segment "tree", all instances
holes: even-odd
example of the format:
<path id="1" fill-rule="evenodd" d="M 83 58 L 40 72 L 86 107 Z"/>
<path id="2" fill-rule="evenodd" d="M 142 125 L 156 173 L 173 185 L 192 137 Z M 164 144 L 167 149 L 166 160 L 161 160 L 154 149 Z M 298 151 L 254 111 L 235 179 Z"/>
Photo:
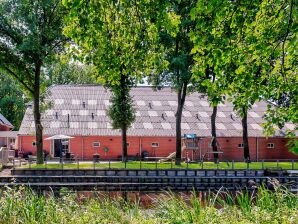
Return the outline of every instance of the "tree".
<path id="1" fill-rule="evenodd" d="M 95 84 L 96 82 L 96 77 L 95 79 L 96 72 L 94 68 L 90 65 L 85 65 L 74 62 L 67 62 L 62 60 L 58 60 L 54 63 L 51 63 L 47 68 L 46 74 L 47 78 L 47 85 L 60 84 Z"/>
<path id="2" fill-rule="evenodd" d="M 168 69 L 159 74 L 153 74 L 149 79 L 153 85 L 160 88 L 164 85 L 171 86 L 177 93 L 177 99 L 176 124 L 176 156 L 175 161 L 176 165 L 180 165 L 182 153 L 181 148 L 181 125 L 182 113 L 187 93 L 189 92 L 192 78 L 192 72 L 193 60 L 191 52 L 193 45 L 189 37 L 189 33 L 194 26 L 194 22 L 190 18 L 190 12 L 196 1 L 172 1 L 166 6 L 168 7 L 167 12 L 171 12 L 172 24 L 172 29 L 164 28 L 160 30 L 160 42 L 165 48 L 165 57 L 169 64 Z"/>
<path id="3" fill-rule="evenodd" d="M 254 59 L 254 55 L 251 54 L 251 42 L 249 30 L 247 29 L 248 25 L 255 21 L 256 16 L 259 9 L 259 3 L 250 1 L 234 2 L 223 2 L 213 1 L 209 2 L 199 1 L 193 12 L 193 16 L 199 21 L 196 27 L 197 31 L 192 34 L 192 38 L 195 42 L 193 52 L 198 53 L 203 56 L 203 59 L 196 57 L 197 64 L 206 68 L 206 64 L 213 69 L 221 86 L 227 89 L 235 109 L 241 117 L 243 130 L 244 159 L 250 161 L 247 128 L 247 112 L 256 101 L 260 99 L 263 93 L 262 86 L 266 84 L 266 80 L 261 74 L 262 71 L 259 63 Z M 215 94 L 215 102 L 220 100 L 220 95 Z"/>
<path id="4" fill-rule="evenodd" d="M 213 68 L 209 68 L 208 64 L 206 69 L 205 67 L 205 73 L 203 77 L 203 81 L 199 81 L 198 84 L 199 89 L 198 87 L 199 92 L 204 93 L 207 95 L 209 103 L 212 108 L 211 121 L 211 145 L 214 155 L 214 162 L 217 163 L 219 162 L 218 145 L 217 141 L 216 126 L 216 120 L 218 105 L 219 103 L 223 102 L 224 98 L 224 93 L 226 90 L 226 86 L 223 81 L 217 78 Z"/>
<path id="5" fill-rule="evenodd" d="M 129 83 L 130 81 L 122 75 L 120 82 L 120 88 L 118 88 L 113 91 L 113 95 L 111 100 L 112 104 L 108 111 L 108 115 L 112 120 L 112 126 L 117 129 L 121 129 L 123 139 L 122 144 L 123 152 L 122 157 L 122 161 L 126 161 L 127 157 L 127 144 L 126 140 L 127 136 L 127 129 L 135 120 L 135 111 L 133 107 L 133 102 L 132 98 L 129 93 L 131 86 L 132 83 Z"/>
<path id="6" fill-rule="evenodd" d="M 163 62 L 161 58 L 162 49 L 157 46 L 157 28 L 152 22 L 152 10 L 151 6 L 154 6 L 154 1 L 123 1 L 103 0 L 105 1 L 80 2 L 64 1 L 65 5 L 70 9 L 70 13 L 68 17 L 68 26 L 65 32 L 68 36 L 72 38 L 78 48 L 73 48 L 78 58 L 84 62 L 89 63 L 95 66 L 97 70 L 97 81 L 101 83 L 106 87 L 110 89 L 113 94 L 112 105 L 109 111 L 109 115 L 113 121 L 113 128 L 120 128 L 122 132 L 122 139 L 123 161 L 125 161 L 127 156 L 127 141 L 126 132 L 134 120 L 134 111 L 129 92 L 132 87 L 142 80 L 143 77 L 163 66 Z M 153 15 L 158 18 L 158 14 Z"/>
<path id="7" fill-rule="evenodd" d="M 249 24 L 250 32 L 250 39 L 255 40 L 250 43 L 253 50 L 254 59 L 261 65 L 262 71 L 262 75 L 267 77 L 268 83 L 264 86 L 266 90 L 264 96 L 272 104 L 268 104 L 268 109 L 264 119 L 268 120 L 264 126 L 267 134 L 273 134 L 276 128 L 283 128 L 286 122 L 298 123 L 298 78 L 297 74 L 298 70 L 298 54 L 297 50 L 298 46 L 297 38 L 298 38 L 297 26 L 298 12 L 297 1 L 293 0 L 266 0 L 261 2 L 259 10 L 257 13 L 255 21 Z M 291 134 L 295 134 L 294 129 Z"/>
<path id="8" fill-rule="evenodd" d="M 1 82 L 0 89 L 0 113 L 10 121 L 14 126 L 14 130 L 18 130 L 22 121 L 23 115 L 24 117 L 25 108 L 25 104 L 23 100 L 23 94 L 22 90 L 18 85 L 15 80 L 14 80 L 9 76 L 6 75 L 2 73 L 0 73 L 0 84 Z"/>
<path id="9" fill-rule="evenodd" d="M 213 26 L 215 25 L 214 21 L 216 18 L 216 9 L 212 9 L 212 4 L 208 4 L 203 1 L 198 1 L 195 7 L 191 11 L 191 19 L 196 22 L 196 26 L 190 33 L 190 38 L 193 42 L 194 46 L 191 52 L 193 55 L 195 63 L 193 69 L 193 83 L 197 92 L 204 93 L 207 95 L 209 103 L 212 108 L 211 123 L 211 144 L 214 155 L 214 161 L 218 163 L 218 149 L 216 129 L 216 125 L 217 107 L 219 103 L 223 102 L 227 88 L 227 79 L 230 76 L 226 74 L 226 66 L 223 60 L 223 54 L 226 50 L 223 44 L 227 42 L 228 36 L 223 34 L 220 38 L 215 38 Z M 209 7 L 206 11 L 206 5 Z"/>
<path id="10" fill-rule="evenodd" d="M 36 136 L 37 158 L 37 163 L 43 163 L 43 150 L 42 129 L 40 107 L 40 95 L 42 87 L 41 81 L 41 70 L 45 62 L 48 62 L 54 54 L 58 53 L 62 48 L 66 39 L 62 34 L 63 24 L 63 18 L 65 11 L 61 4 L 60 0 L 42 0 L 38 1 L 22 0 L 9 0 L 1 2 L 0 9 L 0 67 L 3 72 L 15 78 L 20 83 L 33 99 L 34 117 Z"/>

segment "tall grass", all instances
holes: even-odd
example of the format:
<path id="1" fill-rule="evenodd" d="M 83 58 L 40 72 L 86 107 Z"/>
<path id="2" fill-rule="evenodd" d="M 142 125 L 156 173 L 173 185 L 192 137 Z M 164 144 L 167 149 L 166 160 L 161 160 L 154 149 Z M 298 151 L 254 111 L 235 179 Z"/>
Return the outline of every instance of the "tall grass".
<path id="1" fill-rule="evenodd" d="M 88 197 L 81 198 L 77 195 L 66 190 L 60 192 L 59 196 L 55 196 L 51 194 L 44 196 L 28 189 L 21 188 L 16 190 L 8 188 L 0 191 L 0 223 L 7 223 L 11 224 L 20 223 L 44 223 L 48 224 L 53 223 L 73 223 L 77 224 L 84 223 L 176 223 L 263 223 L 298 223 L 298 195 L 291 193 L 278 185 L 274 191 L 270 191 L 264 188 L 259 188 L 258 192 L 252 193 L 242 192 L 230 193 L 225 191 L 221 191 L 203 198 L 200 193 L 182 194 L 166 193 L 154 200 L 150 207 L 143 207 L 138 205 L 138 200 L 126 201 L 119 197 L 110 198 L 106 196 L 96 197 Z"/>

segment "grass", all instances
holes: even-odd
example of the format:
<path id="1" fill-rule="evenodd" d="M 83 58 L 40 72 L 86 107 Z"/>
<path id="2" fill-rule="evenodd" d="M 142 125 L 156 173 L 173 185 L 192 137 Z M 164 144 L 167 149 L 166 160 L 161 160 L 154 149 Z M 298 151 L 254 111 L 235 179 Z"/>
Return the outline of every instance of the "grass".
<path id="1" fill-rule="evenodd" d="M 103 162 L 94 164 L 92 162 L 88 163 L 67 163 L 63 164 L 63 168 L 76 169 L 79 167 L 81 169 L 92 169 L 95 167 L 96 169 L 105 168 L 122 168 L 133 169 L 169 169 L 174 168 L 187 169 L 201 169 L 203 164 L 199 163 L 193 164 L 195 163 L 186 164 L 188 163 L 183 163 L 179 166 L 177 166 L 173 163 L 169 162 L 158 163 L 160 162 L 140 162 L 127 162 L 126 164 L 122 162 L 110 162 L 112 163 Z M 222 162 L 218 164 L 214 164 L 213 162 L 204 162 L 203 167 L 205 169 L 232 169 L 232 163 Z M 292 162 L 279 162 L 277 165 L 277 162 L 264 162 L 264 168 L 276 168 L 277 166 L 283 169 L 292 169 Z M 31 164 L 30 168 L 39 169 L 45 168 L 52 169 L 61 169 L 62 165 L 58 163 L 50 163 L 48 164 Z M 244 162 L 234 162 L 234 169 L 248 169 L 248 164 Z M 249 164 L 249 169 L 262 169 L 262 162 L 253 162 Z M 298 169 L 298 162 L 294 162 L 294 169 Z M 24 165 L 20 168 L 29 168 L 29 165 Z"/>
<path id="2" fill-rule="evenodd" d="M 148 206 L 144 207 L 139 205 L 138 200 L 131 200 L 125 201 L 120 197 L 110 197 L 96 194 L 92 197 L 79 197 L 75 194 L 65 190 L 60 192 L 59 198 L 51 194 L 46 196 L 41 195 L 27 189 L 21 188 L 17 190 L 8 188 L 0 192 L 0 223 L 6 224 L 33 223 L 46 223 L 50 224 L 55 223 L 73 223 L 77 224 L 88 223 L 114 223 L 127 224 L 131 223 L 135 224 L 140 223 L 144 224 L 165 223 L 220 223 L 224 224 L 229 223 L 241 223 L 245 224 L 256 223 L 298 223 L 298 196 L 285 190 L 277 184 L 275 192 L 262 188 L 258 189 L 258 194 L 249 194 L 246 192 L 231 193 L 227 192 L 219 192 L 204 199 L 200 198 L 200 194 L 196 193 L 187 194 L 175 194 L 166 192 L 158 197 Z"/>

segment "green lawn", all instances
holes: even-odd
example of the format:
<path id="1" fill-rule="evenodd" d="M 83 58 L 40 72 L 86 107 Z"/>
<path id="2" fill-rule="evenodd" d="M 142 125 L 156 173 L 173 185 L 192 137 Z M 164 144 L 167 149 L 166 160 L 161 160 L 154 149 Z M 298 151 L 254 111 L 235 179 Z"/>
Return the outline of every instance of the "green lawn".
<path id="1" fill-rule="evenodd" d="M 122 162 L 113 162 L 109 163 L 103 162 L 101 163 L 96 163 L 94 167 L 98 169 L 101 168 L 122 168 L 133 169 L 166 169 L 175 168 L 188 169 L 186 168 L 193 169 L 202 169 L 202 163 L 190 164 L 182 163 L 181 166 L 177 166 L 173 163 L 169 162 L 158 163 L 160 162 L 140 162 L 127 162 L 126 164 Z M 232 169 L 232 163 L 221 162 L 220 164 L 215 164 L 212 162 L 204 162 L 203 167 L 205 169 Z M 63 164 L 63 168 L 72 168 L 77 169 L 78 167 L 81 169 L 93 169 L 95 164 L 91 163 L 67 163 Z M 292 162 L 279 162 L 277 165 L 277 162 L 264 162 L 264 168 L 274 168 L 278 166 L 284 169 L 292 169 Z M 57 169 L 62 168 L 62 164 L 56 164 L 51 163 L 49 164 L 38 165 L 36 164 L 31 164 L 31 168 L 48 168 Z M 247 163 L 241 162 L 234 162 L 234 169 L 248 169 Z M 249 164 L 249 169 L 262 169 L 262 162 L 253 162 Z M 298 170 L 298 162 L 294 162 L 294 168 Z M 29 165 L 25 165 L 20 168 L 29 168 Z"/>

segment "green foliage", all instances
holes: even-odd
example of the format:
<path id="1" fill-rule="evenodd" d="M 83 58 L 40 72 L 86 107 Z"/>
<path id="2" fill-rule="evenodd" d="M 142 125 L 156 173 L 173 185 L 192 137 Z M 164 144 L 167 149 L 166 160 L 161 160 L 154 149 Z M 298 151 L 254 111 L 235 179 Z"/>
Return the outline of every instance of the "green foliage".
<path id="1" fill-rule="evenodd" d="M 16 82 L 16 81 L 12 79 L 12 78 L 1 73 L 0 74 L 0 84 L 1 82 L 0 89 L 0 113 L 10 121 L 14 126 L 14 130 L 18 130 L 22 121 L 24 115 L 25 109 L 25 105 L 23 99 L 23 94 L 22 90 Z"/>
<path id="2" fill-rule="evenodd" d="M 287 147 L 290 149 L 288 150 L 295 154 L 298 154 L 298 141 L 292 133 L 291 136 L 292 134 L 292 138 L 290 138 L 287 144 Z"/>
<path id="3" fill-rule="evenodd" d="M 59 0 L 42 0 L 38 1 L 24 0 L 8 0 L 1 1 L 0 8 L 0 71 L 15 78 L 30 95 L 33 99 L 33 106 L 36 136 L 37 162 L 43 164 L 43 151 L 42 129 L 40 107 L 41 92 L 46 84 L 41 82 L 42 76 L 42 66 L 53 59 L 53 56 L 58 53 L 63 49 L 66 38 L 62 35 L 62 31 L 64 23 L 63 18 L 66 11 Z"/>
<path id="4" fill-rule="evenodd" d="M 194 5 L 196 1 L 174 1 L 167 4 L 165 11 L 161 12 L 168 16 L 166 20 L 162 21 L 165 22 L 159 28 L 159 39 L 161 46 L 164 46 L 165 50 L 165 59 L 169 65 L 166 70 L 162 73 L 154 73 L 149 77 L 149 81 L 156 87 L 164 86 L 165 85 L 170 86 L 177 91 L 181 91 L 184 85 L 188 85 L 190 83 L 192 75 L 191 68 L 192 70 L 193 62 L 192 56 L 190 53 L 193 47 L 193 45 L 188 35 L 194 26 L 194 22 L 190 18 L 190 11 Z M 171 14 L 167 13 L 171 11 Z"/>
<path id="5" fill-rule="evenodd" d="M 47 61 L 49 61 L 54 54 L 62 50 L 63 44 L 65 38 L 62 34 L 63 21 L 62 18 L 65 11 L 59 1 L 55 0 L 48 1 L 46 0 L 39 1 L 19 0 L 7 0 L 2 3 L 0 7 L 0 69 L 7 74 L 12 76 L 20 82 L 27 91 L 32 96 L 34 92 L 36 66 L 37 61 L 41 65 Z"/>
<path id="6" fill-rule="evenodd" d="M 114 91 L 111 100 L 112 104 L 108 110 L 108 114 L 109 116 L 112 120 L 112 125 L 114 129 L 120 129 L 123 127 L 129 128 L 131 125 L 135 120 L 135 111 L 132 97 L 129 94 L 129 89 L 127 88 L 125 89 L 118 89 Z M 121 92 L 122 90 L 124 93 L 123 95 Z"/>
<path id="7" fill-rule="evenodd" d="M 1 206 L 0 215 L 0 222 L 13 224 L 22 223 L 75 223 L 77 224 L 84 223 L 172 223 L 243 223 L 247 224 L 254 223 L 298 223 L 298 196 L 285 190 L 281 187 L 277 187 L 274 191 L 270 191 L 264 188 L 259 188 L 256 194 L 251 194 L 243 192 L 237 192 L 236 195 L 230 192 L 220 191 L 215 195 L 211 194 L 207 200 L 199 196 L 204 193 L 176 194 L 169 192 L 164 192 L 156 195 L 156 199 L 152 201 L 152 204 L 145 207 L 138 205 L 137 200 L 131 199 L 127 201 L 120 197 L 112 197 L 107 194 L 92 193 L 94 197 L 79 196 L 64 189 L 59 192 L 59 197 L 55 197 L 51 194 L 44 196 L 23 188 L 16 190 L 7 188 L 0 193 L 1 196 L 0 201 Z"/>
<path id="8" fill-rule="evenodd" d="M 141 82 L 144 77 L 153 72 L 157 72 L 165 66 L 163 60 L 163 48 L 158 46 L 158 37 L 157 26 L 152 22 L 153 18 L 158 18 L 158 15 L 152 13 L 151 9 L 156 7 L 153 0 L 145 1 L 129 1 L 131 0 L 119 1 L 108 0 L 102 1 L 92 1 L 88 3 L 81 1 L 72 1 L 66 0 L 62 2 L 70 11 L 67 20 L 67 26 L 65 30 L 65 34 L 72 38 L 76 45 L 75 47 L 69 46 L 76 58 L 87 64 L 93 64 L 97 71 L 97 81 L 110 89 L 113 94 L 112 101 L 112 106 L 109 110 L 109 114 L 113 122 L 113 128 L 121 128 L 122 134 L 122 138 L 123 160 L 126 160 L 127 153 L 126 134 L 127 128 L 131 125 L 135 118 L 132 100 L 129 94 L 131 87 Z"/>
<path id="9" fill-rule="evenodd" d="M 75 42 L 79 49 L 73 47 L 72 49 L 76 56 L 81 60 L 88 63 L 92 63 L 96 68 L 98 73 L 97 81 L 107 87 L 120 86 L 121 75 L 130 76 L 134 84 L 138 83 L 145 75 L 149 74 L 155 69 L 163 66 L 162 56 L 161 52 L 162 48 L 158 48 L 157 37 L 157 29 L 155 25 L 150 22 L 151 15 L 150 8 L 151 1 L 118 1 L 118 2 L 108 0 L 99 2 L 93 1 L 87 4 L 83 2 L 64 1 L 64 4 L 71 10 L 67 20 L 68 25 L 65 30 L 65 34 L 72 38 Z"/>
<path id="10" fill-rule="evenodd" d="M 52 63 L 48 66 L 47 67 L 47 71 L 46 73 L 47 79 L 46 81 L 48 86 L 55 84 L 95 84 L 96 82 L 96 77 L 95 79 L 96 72 L 95 68 L 90 65 L 82 65 L 78 63 L 72 62 L 65 62 L 61 60 L 57 60 L 57 62 L 56 63 Z"/>
<path id="11" fill-rule="evenodd" d="M 196 6 L 191 13 L 193 19 L 198 21 L 195 29 L 191 34 L 191 38 L 194 43 L 194 47 L 192 51 L 195 55 L 196 66 L 195 69 L 198 75 L 197 80 L 204 76 L 204 72 L 207 66 L 211 67 L 217 75 L 217 80 L 221 86 L 228 86 L 228 93 L 235 106 L 235 108 L 242 116 L 242 107 L 249 109 L 257 100 L 267 100 L 273 102 L 276 106 L 269 106 L 266 117 L 268 122 L 265 126 L 267 131 L 276 125 L 283 128 L 285 122 L 290 122 L 297 123 L 298 82 L 297 77 L 297 50 L 297 40 L 297 9 L 295 1 L 283 0 L 267 0 L 262 2 L 254 1 L 243 1 L 239 4 L 234 1 L 218 2 L 220 1 L 198 1 Z"/>

